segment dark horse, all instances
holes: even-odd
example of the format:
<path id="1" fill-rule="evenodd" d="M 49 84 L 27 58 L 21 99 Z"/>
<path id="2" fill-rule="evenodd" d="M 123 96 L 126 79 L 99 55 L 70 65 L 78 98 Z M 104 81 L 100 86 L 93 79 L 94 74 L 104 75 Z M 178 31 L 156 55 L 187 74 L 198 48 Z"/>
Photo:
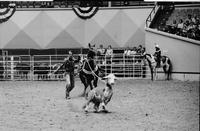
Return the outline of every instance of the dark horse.
<path id="1" fill-rule="evenodd" d="M 91 91 L 94 87 L 98 87 L 97 86 L 98 81 L 99 69 L 94 60 L 90 59 L 84 59 L 82 63 L 82 64 L 81 68 L 79 72 L 79 76 L 81 81 L 84 85 L 85 89 L 84 87 L 84 91 L 82 95 L 82 96 L 86 96 L 87 95 L 86 92 L 87 87 L 90 86 Z"/>
<path id="2" fill-rule="evenodd" d="M 170 80 L 171 79 L 172 65 L 170 58 L 166 56 L 161 56 L 161 62 L 160 67 L 157 66 L 157 64 L 156 57 L 151 54 L 146 54 L 142 56 L 144 56 L 144 57 L 147 61 L 148 62 L 151 73 L 151 80 L 152 80 L 156 79 L 156 75 L 157 73 L 156 68 L 164 68 L 163 69 L 163 70 L 165 74 L 166 80 Z"/>

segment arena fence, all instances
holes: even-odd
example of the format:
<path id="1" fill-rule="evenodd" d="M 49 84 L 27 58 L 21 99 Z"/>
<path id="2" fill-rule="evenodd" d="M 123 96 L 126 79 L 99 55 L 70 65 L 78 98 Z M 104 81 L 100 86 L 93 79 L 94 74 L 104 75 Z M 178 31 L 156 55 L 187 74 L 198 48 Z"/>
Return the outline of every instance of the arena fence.
<path id="1" fill-rule="evenodd" d="M 64 80 L 64 76 L 65 76 L 64 70 L 59 71 L 58 73 L 49 75 L 51 73 L 57 69 L 64 61 L 64 59 L 68 56 L 66 55 L 38 55 L 30 56 L 23 55 L 19 56 L 0 56 L 0 80 Z M 118 77 L 123 78 L 140 79 L 145 78 L 149 78 L 149 69 L 145 60 L 142 59 L 140 55 L 134 55 L 126 56 L 122 54 L 116 54 L 111 57 L 112 56 L 100 56 L 96 57 L 96 61 L 99 66 L 103 71 L 102 73 L 106 74 L 113 73 Z M 80 65 L 78 63 L 76 66 L 75 72 L 78 76 L 78 69 Z M 79 57 L 75 54 L 75 58 Z"/>

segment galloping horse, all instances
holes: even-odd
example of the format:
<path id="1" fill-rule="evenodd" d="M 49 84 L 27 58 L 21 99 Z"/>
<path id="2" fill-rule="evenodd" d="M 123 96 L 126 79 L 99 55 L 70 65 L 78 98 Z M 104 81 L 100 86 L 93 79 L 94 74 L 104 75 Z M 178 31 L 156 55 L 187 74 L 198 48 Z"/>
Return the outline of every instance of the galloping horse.
<path id="1" fill-rule="evenodd" d="M 143 55 L 144 57 L 148 62 L 151 73 L 151 80 L 157 79 L 156 78 L 157 73 L 156 68 L 163 68 L 163 70 L 165 74 L 166 80 L 170 80 L 171 79 L 172 65 L 170 58 L 166 56 L 161 56 L 161 62 L 160 67 L 157 66 L 157 62 L 155 56 L 154 56 L 151 54 L 147 54 Z"/>
<path id="2" fill-rule="evenodd" d="M 85 89 L 84 87 L 84 91 L 82 95 L 82 96 L 86 96 L 87 95 L 86 92 L 87 87 L 90 86 L 91 91 L 94 87 L 98 87 L 97 86 L 98 81 L 99 69 L 94 60 L 90 59 L 84 59 L 82 62 L 82 66 L 79 72 L 79 76 L 81 80 L 81 81 L 84 85 Z"/>

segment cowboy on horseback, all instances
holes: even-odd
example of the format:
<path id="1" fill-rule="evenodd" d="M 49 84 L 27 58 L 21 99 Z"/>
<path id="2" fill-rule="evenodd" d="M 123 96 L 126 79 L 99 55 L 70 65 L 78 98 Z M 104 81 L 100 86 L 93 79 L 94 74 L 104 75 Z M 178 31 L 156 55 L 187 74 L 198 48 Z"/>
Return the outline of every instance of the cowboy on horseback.
<path id="1" fill-rule="evenodd" d="M 80 61 L 80 57 L 77 58 L 79 59 L 75 59 L 73 55 L 72 51 L 69 51 L 69 56 L 66 58 L 65 59 L 64 63 L 56 70 L 53 72 L 53 74 L 57 72 L 61 69 L 64 68 L 66 76 L 66 84 L 67 82 L 66 87 L 66 99 L 70 99 L 70 96 L 69 95 L 72 89 L 74 88 L 75 84 L 75 78 L 74 80 L 75 73 L 74 75 L 75 64 L 79 62 Z"/>
<path id="2" fill-rule="evenodd" d="M 155 47 L 155 51 L 154 55 L 156 59 L 157 64 L 156 67 L 160 67 L 161 65 L 161 51 L 158 44 L 156 44 Z"/>

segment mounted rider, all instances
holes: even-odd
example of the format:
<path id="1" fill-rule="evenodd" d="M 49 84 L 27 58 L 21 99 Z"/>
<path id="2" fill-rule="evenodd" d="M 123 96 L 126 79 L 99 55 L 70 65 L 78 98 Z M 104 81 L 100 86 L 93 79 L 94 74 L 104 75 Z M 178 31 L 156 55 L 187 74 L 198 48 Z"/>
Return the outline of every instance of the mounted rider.
<path id="1" fill-rule="evenodd" d="M 160 67 L 161 65 L 161 51 L 158 44 L 155 44 L 155 51 L 154 56 L 156 57 L 157 67 Z"/>

